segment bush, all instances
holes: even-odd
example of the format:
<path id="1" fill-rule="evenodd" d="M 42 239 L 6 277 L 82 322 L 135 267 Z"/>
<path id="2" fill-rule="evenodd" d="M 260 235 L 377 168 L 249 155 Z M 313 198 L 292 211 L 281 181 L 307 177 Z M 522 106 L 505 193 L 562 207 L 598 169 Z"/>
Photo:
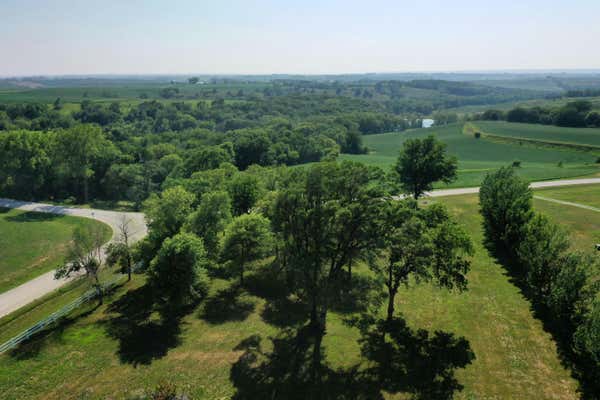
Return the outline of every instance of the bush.
<path id="1" fill-rule="evenodd" d="M 475 138 L 478 139 L 481 137 L 481 133 L 479 132 L 475 132 L 474 135 Z"/>

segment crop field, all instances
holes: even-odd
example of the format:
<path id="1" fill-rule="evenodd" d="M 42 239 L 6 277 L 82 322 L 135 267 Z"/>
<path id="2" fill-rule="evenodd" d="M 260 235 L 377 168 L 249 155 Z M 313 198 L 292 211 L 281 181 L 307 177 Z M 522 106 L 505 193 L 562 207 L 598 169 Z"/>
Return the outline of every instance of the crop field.
<path id="1" fill-rule="evenodd" d="M 534 124 L 513 123 L 501 121 L 497 122 L 489 121 L 478 121 L 472 124 L 481 130 L 481 132 L 504 137 L 517 139 L 522 138 L 544 142 L 581 145 L 587 145 L 597 147 L 596 151 L 600 152 L 600 128 L 573 128 Z"/>
<path id="2" fill-rule="evenodd" d="M 235 294 L 228 281 L 214 280 L 209 297 L 182 320 L 177 329 L 167 329 L 151 322 L 140 326 L 122 316 L 119 311 L 124 303 L 134 307 L 143 295 L 143 278 L 139 276 L 116 292 L 99 308 L 91 307 L 55 329 L 33 340 L 16 351 L 0 356 L 0 391 L 5 399 L 85 399 L 116 398 L 139 394 L 163 379 L 176 383 L 195 399 L 230 398 L 236 390 L 231 380 L 231 367 L 241 355 L 240 343 L 252 335 L 260 335 L 264 351 L 271 351 L 271 340 L 281 328 L 302 322 L 306 314 L 291 302 L 277 312 L 267 307 L 265 299 L 279 281 L 267 270 L 268 264 L 260 264 L 248 278 L 248 290 Z M 465 369 L 456 371 L 456 378 L 465 389 L 455 394 L 457 399 L 501 398 L 576 399 L 577 384 L 561 363 L 551 336 L 533 316 L 528 302 L 499 265 L 482 246 L 481 218 L 478 213 L 477 195 L 439 198 L 467 228 L 475 244 L 475 253 L 469 279 L 469 290 L 463 293 L 445 291 L 430 285 L 409 286 L 400 292 L 397 306 L 412 329 L 439 330 L 466 338 L 476 357 Z M 328 363 L 333 367 L 349 367 L 360 361 L 358 345 L 359 331 L 344 324 L 345 314 L 340 311 L 330 314 L 324 346 Z M 366 274 L 365 267 L 360 267 L 357 274 Z M 400 394 L 388 399 L 406 398 Z M 31 379 L 31 371 L 36 371 L 35 379 Z M 116 302 L 120 298 L 131 302 Z"/>
<path id="3" fill-rule="evenodd" d="M 11 210 L 0 208 L 0 292 L 4 292 L 56 267 L 64 261 L 68 245 L 75 227 L 81 225 L 100 224 L 104 228 L 106 240 L 110 238 L 112 232 L 109 226 L 90 219 L 15 210 Z"/>
<path id="4" fill-rule="evenodd" d="M 533 181 L 591 175 L 600 172 L 600 166 L 595 164 L 596 158 L 593 154 L 569 149 L 558 149 L 493 141 L 483 138 L 477 139 L 471 134 L 464 133 L 461 125 L 455 124 L 443 127 L 408 131 L 399 133 L 391 133 L 364 136 L 364 142 L 372 151 L 366 155 L 342 155 L 340 159 L 348 159 L 388 168 L 394 165 L 403 142 L 408 139 L 432 134 L 448 145 L 448 152 L 458 158 L 458 179 L 449 186 L 456 187 L 475 186 L 479 185 L 487 173 L 502 166 L 510 165 L 515 161 L 520 161 L 521 165 L 517 172 L 526 179 Z"/>

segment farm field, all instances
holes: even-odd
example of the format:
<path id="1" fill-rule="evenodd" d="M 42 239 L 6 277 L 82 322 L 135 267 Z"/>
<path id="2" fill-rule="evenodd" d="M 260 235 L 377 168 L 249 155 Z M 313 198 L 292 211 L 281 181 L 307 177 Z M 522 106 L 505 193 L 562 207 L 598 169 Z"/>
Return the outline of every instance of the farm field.
<path id="1" fill-rule="evenodd" d="M 600 128 L 572 128 L 535 124 L 513 123 L 501 121 L 477 121 L 472 124 L 478 127 L 484 133 L 511 138 L 520 138 L 550 142 L 559 143 L 596 146 L 600 152 Z"/>
<path id="2" fill-rule="evenodd" d="M 110 238 L 112 232 L 109 226 L 94 220 L 74 217 L 6 209 L 0 208 L 0 292 L 4 292 L 56 267 L 64 261 L 68 245 L 74 230 L 77 226 L 99 224 L 103 227 L 106 240 Z"/>
<path id="3" fill-rule="evenodd" d="M 477 139 L 472 135 L 464 134 L 461 123 L 447 126 L 432 128 L 424 130 L 414 130 L 398 133 L 389 133 L 377 135 L 363 135 L 365 145 L 371 149 L 371 153 L 366 155 L 341 155 L 340 158 L 358 161 L 384 168 L 388 168 L 394 165 L 403 142 L 408 139 L 432 134 L 448 145 L 448 152 L 458 158 L 458 179 L 449 187 L 459 187 L 476 186 L 480 184 L 486 174 L 502 166 L 510 165 L 517 160 L 521 162 L 521 166 L 518 170 L 519 174 L 527 180 L 534 181 L 592 175 L 600 172 L 600 167 L 595 164 L 596 157 L 589 153 L 572 150 L 568 150 L 519 145 L 515 143 L 500 143 L 483 138 Z M 446 187 L 442 184 L 436 187 Z M 558 166 L 561 161 L 563 166 Z"/>
<path id="4" fill-rule="evenodd" d="M 243 354 L 238 344 L 252 335 L 260 335 L 265 350 L 270 350 L 269 336 L 276 336 L 279 329 L 289 324 L 303 322 L 293 302 L 277 313 L 265 306 L 265 296 L 272 295 L 278 281 L 267 271 L 268 264 L 255 267 L 255 273 L 248 275 L 248 291 L 232 298 L 229 281 L 214 280 L 209 298 L 182 320 L 178 330 L 161 328 L 158 324 L 147 323 L 139 326 L 121 316 L 119 309 L 125 304 L 135 305 L 143 296 L 143 278 L 138 276 L 106 300 L 105 305 L 85 312 L 77 318 L 38 338 L 16 351 L 0 357 L 0 391 L 5 399 L 85 399 L 116 398 L 139 394 L 163 379 L 176 383 L 194 399 L 228 398 L 236 392 L 230 377 L 231 365 Z M 456 378 L 465 389 L 454 396 L 459 399 L 503 398 L 576 399 L 577 384 L 561 364 L 551 337 L 533 316 L 528 302 L 510 281 L 503 268 L 492 259 L 482 245 L 481 218 L 478 213 L 477 195 L 439 198 L 467 228 L 472 237 L 476 250 L 469 278 L 469 290 L 463 293 L 449 292 L 427 285 L 402 289 L 397 306 L 412 329 L 441 330 L 467 339 L 476 357 L 465 369 L 456 371 Z M 349 367 L 359 362 L 358 331 L 344 324 L 342 312 L 331 312 L 324 344 L 327 360 L 332 367 Z M 126 290 L 130 291 L 119 306 L 107 304 L 117 300 Z M 405 397 L 398 395 L 387 398 L 400 399 Z M 31 379 L 32 370 L 36 371 L 35 379 Z M 363 266 L 358 273 L 366 274 Z"/>

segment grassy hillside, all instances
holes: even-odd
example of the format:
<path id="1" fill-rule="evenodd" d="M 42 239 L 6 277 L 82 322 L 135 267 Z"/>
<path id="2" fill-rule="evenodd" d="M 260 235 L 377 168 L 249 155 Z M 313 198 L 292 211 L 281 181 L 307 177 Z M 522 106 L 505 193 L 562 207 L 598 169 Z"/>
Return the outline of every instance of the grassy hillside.
<path id="1" fill-rule="evenodd" d="M 75 228 L 82 225 L 98 224 L 103 227 L 106 240 L 112 235 L 112 229 L 107 225 L 90 219 L 5 209 L 0 208 L 0 292 L 4 292 L 56 267 L 64 261 L 69 241 Z"/>
<path id="2" fill-rule="evenodd" d="M 491 121 L 478 121 L 472 124 L 479 128 L 482 132 L 503 137 L 520 139 L 521 138 L 535 140 L 543 142 L 583 145 L 587 145 L 598 148 L 594 149 L 600 152 L 600 128 L 572 128 L 533 124 L 513 123 L 501 121 L 497 122 Z"/>
<path id="3" fill-rule="evenodd" d="M 458 158 L 458 180 L 450 186 L 457 187 L 479 185 L 486 173 L 502 166 L 509 165 L 516 160 L 521 161 L 521 166 L 518 170 L 520 175 L 531 181 L 554 179 L 587 175 L 600 172 L 600 168 L 595 163 L 597 157 L 588 153 L 571 150 L 553 149 L 531 146 L 520 145 L 516 143 L 501 143 L 483 138 L 477 139 L 471 134 L 463 133 L 462 125 L 455 124 L 450 126 L 385 134 L 364 136 L 364 142 L 371 150 L 370 154 L 364 155 L 342 155 L 341 159 L 350 159 L 385 168 L 392 166 L 395 162 L 403 142 L 410 138 L 421 137 L 431 134 L 448 145 L 448 152 Z M 563 166 L 558 166 L 561 161 Z"/>
<path id="4" fill-rule="evenodd" d="M 88 310 L 75 320 L 66 322 L 60 328 L 39 337 L 17 351 L 0 357 L 0 391 L 5 399 L 85 399 L 117 398 L 139 393 L 163 379 L 174 382 L 195 399 L 228 399 L 236 390 L 230 378 L 231 366 L 241 356 L 240 343 L 252 335 L 260 335 L 266 351 L 270 350 L 269 337 L 277 334 L 280 328 L 303 320 L 301 310 L 288 300 L 281 308 L 266 307 L 265 298 L 278 283 L 263 267 L 248 276 L 250 292 L 240 294 L 228 289 L 229 282 L 214 280 L 210 297 L 182 320 L 178 327 L 165 328 L 154 322 L 141 322 L 123 317 L 123 308 L 138 308 L 143 301 L 142 278 L 138 276 L 106 302 L 114 301 L 127 290 L 131 291 L 118 303 Z M 460 399 L 532 398 L 543 399 L 575 399 L 577 384 L 561 364 L 551 337 L 533 316 L 528 303 L 506 274 L 482 246 L 481 219 L 477 212 L 477 196 L 459 196 L 438 200 L 445 203 L 469 230 L 476 245 L 468 292 L 460 293 L 443 291 L 428 285 L 403 289 L 398 297 L 398 309 L 413 329 L 442 330 L 467 339 L 477 358 L 463 370 L 456 371 L 456 377 L 465 389 L 454 397 Z M 331 312 L 325 341 L 326 357 L 333 367 L 349 367 L 360 360 L 357 343 L 359 331 L 344 324 L 342 312 Z M 406 397 L 398 395 L 388 398 L 399 399 Z"/>

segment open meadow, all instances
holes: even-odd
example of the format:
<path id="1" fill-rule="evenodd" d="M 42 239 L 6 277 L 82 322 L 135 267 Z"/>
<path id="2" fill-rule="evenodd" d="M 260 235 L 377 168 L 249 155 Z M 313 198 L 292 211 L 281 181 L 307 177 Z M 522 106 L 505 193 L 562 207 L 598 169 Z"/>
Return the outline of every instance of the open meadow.
<path id="1" fill-rule="evenodd" d="M 99 224 L 102 228 L 107 241 L 113 233 L 109 226 L 94 220 L 88 219 L 42 213 L 30 212 L 0 208 L 0 293 L 8 290 L 57 267 L 64 262 L 68 247 L 74 230 L 78 226 Z"/>
<path id="2" fill-rule="evenodd" d="M 79 399 L 121 398 L 141 394 L 146 389 L 165 379 L 176 384 L 195 399 L 229 398 L 243 386 L 232 367 L 243 353 L 244 343 L 258 334 L 264 351 L 271 351 L 271 337 L 280 337 L 281 328 L 298 326 L 306 321 L 307 310 L 290 298 L 282 298 L 276 307 L 265 299 L 276 299 L 280 282 L 267 260 L 257 263 L 247 279 L 247 290 L 238 290 L 235 283 L 219 279 L 213 280 L 208 298 L 173 326 L 163 326 L 155 316 L 144 320 L 144 277 L 139 275 L 107 298 L 103 306 L 90 305 L 56 328 L 48 331 L 16 350 L 0 357 L 0 391 L 5 399 Z M 501 266 L 482 245 L 481 219 L 476 194 L 435 199 L 445 204 L 467 229 L 475 245 L 467 292 L 446 291 L 431 285 L 412 285 L 401 290 L 397 299 L 397 307 L 412 330 L 442 331 L 466 339 L 476 358 L 464 368 L 455 370 L 455 377 L 464 390 L 454 394 L 457 399 L 497 399 L 512 398 L 577 399 L 577 383 L 562 364 L 551 336 L 534 316 L 530 304 Z M 360 337 L 359 331 L 343 322 L 352 308 L 337 307 L 329 316 L 327 334 L 324 339 L 325 357 L 331 368 L 350 368 L 361 361 L 357 341 Z M 581 221 L 600 221 L 600 213 L 596 216 L 582 209 L 565 209 L 536 200 L 535 207 L 559 219 L 579 238 L 591 243 L 599 225 L 580 227 Z M 413 367 L 417 369 L 434 362 L 437 356 L 431 353 L 432 360 L 416 362 Z M 364 266 L 358 268 L 357 279 L 370 275 Z M 577 196 L 577 187 L 565 189 L 552 189 Z M 403 394 L 386 398 L 401 399 Z M 594 191 L 585 187 L 585 193 Z M 2 329 L 10 327 L 10 321 Z"/>

